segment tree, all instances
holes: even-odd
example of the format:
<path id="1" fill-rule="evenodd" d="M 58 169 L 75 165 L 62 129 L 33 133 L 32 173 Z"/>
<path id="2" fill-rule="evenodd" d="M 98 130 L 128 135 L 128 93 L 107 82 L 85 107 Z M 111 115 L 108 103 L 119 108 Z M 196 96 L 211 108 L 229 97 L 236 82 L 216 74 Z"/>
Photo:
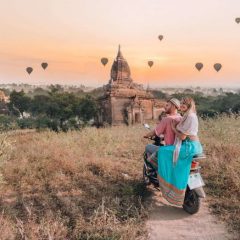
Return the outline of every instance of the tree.
<path id="1" fill-rule="evenodd" d="M 14 91 L 11 92 L 10 97 L 9 108 L 14 114 L 18 116 L 21 115 L 23 118 L 23 112 L 27 112 L 29 110 L 31 103 L 31 98 L 26 96 L 23 90 L 19 92 L 18 92 L 14 90 Z"/>
<path id="2" fill-rule="evenodd" d="M 46 115 L 48 109 L 51 101 L 51 98 L 49 96 L 41 95 L 36 95 L 31 102 L 30 109 L 31 112 L 33 116 L 44 115 Z"/>
<path id="3" fill-rule="evenodd" d="M 195 92 L 191 89 L 185 89 L 184 92 L 184 94 L 193 94 Z"/>
<path id="4" fill-rule="evenodd" d="M 50 88 L 49 86 L 51 93 L 63 93 L 64 91 L 64 89 L 61 85 L 57 84 L 55 85 L 50 85 Z"/>
<path id="5" fill-rule="evenodd" d="M 166 99 L 167 97 L 167 95 L 161 91 L 159 90 L 151 90 L 151 92 L 155 98 L 162 99 Z"/>
<path id="6" fill-rule="evenodd" d="M 237 113 L 239 112 L 240 94 L 228 93 L 224 94 L 226 95 L 222 95 L 217 98 L 214 103 L 214 106 L 217 111 L 221 113 L 229 113 L 229 111 L 234 111 L 232 112 Z"/>
<path id="7" fill-rule="evenodd" d="M 91 96 L 87 95 L 81 101 L 79 105 L 76 109 L 76 113 L 79 117 L 82 120 L 86 123 L 87 122 L 95 117 L 97 113 L 97 105 L 95 101 Z"/>

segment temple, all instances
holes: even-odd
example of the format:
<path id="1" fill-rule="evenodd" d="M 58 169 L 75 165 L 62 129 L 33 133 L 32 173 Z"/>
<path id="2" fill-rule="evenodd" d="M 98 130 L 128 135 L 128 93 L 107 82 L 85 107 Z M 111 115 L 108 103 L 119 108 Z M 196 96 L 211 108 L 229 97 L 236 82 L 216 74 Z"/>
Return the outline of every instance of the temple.
<path id="1" fill-rule="evenodd" d="M 127 62 L 124 58 L 122 54 L 120 46 L 119 47 L 117 56 L 113 63 L 111 70 L 110 77 L 108 84 L 104 86 L 104 95 L 98 99 L 100 107 L 98 117 L 98 121 L 100 124 L 105 123 L 112 125 L 117 125 L 126 124 L 131 125 L 137 123 L 143 123 L 148 120 L 152 120 L 157 119 L 159 115 L 163 110 L 164 102 L 156 99 L 153 96 L 148 90 L 144 90 L 143 86 L 139 84 L 133 82 L 131 76 L 131 72 L 129 66 Z"/>

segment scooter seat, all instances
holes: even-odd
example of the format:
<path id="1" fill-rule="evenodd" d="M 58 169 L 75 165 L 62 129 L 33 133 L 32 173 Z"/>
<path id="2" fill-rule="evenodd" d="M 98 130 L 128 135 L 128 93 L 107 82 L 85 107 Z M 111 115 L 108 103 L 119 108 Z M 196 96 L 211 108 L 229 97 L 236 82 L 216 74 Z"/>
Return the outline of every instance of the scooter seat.
<path id="1" fill-rule="evenodd" d="M 197 161 L 196 160 L 206 159 L 206 155 L 202 153 L 203 154 L 197 154 L 193 156 L 193 160 Z"/>

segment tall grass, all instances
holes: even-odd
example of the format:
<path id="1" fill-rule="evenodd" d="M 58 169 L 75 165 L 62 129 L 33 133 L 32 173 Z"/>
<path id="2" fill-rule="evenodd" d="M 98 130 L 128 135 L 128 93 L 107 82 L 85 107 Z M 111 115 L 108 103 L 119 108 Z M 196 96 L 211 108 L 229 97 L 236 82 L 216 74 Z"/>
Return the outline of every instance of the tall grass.
<path id="1" fill-rule="evenodd" d="M 141 137 L 146 133 L 142 126 L 127 127 L 123 126 L 103 129 L 87 128 L 79 132 L 58 133 L 46 132 L 22 134 L 18 132 L 8 138 L 12 143 L 12 148 L 5 157 L 1 170 L 4 181 L 0 185 L 0 225 L 1 239 L 61 239 L 106 240 L 145 239 L 146 233 L 144 226 L 147 211 L 144 206 L 144 199 L 145 189 L 142 184 L 142 154 L 148 141 Z M 212 209 L 236 229 L 240 231 L 239 227 L 240 219 L 240 164 L 239 133 L 240 125 L 239 118 L 235 116 L 224 116 L 216 119 L 208 119 L 201 122 L 201 137 L 208 159 L 203 163 L 203 172 L 207 185 L 207 191 Z"/>
<path id="2" fill-rule="evenodd" d="M 11 150 L 11 145 L 9 141 L 8 140 L 8 134 L 4 133 L 0 133 L 0 185 L 4 183 L 3 182 L 2 169 L 4 165 L 5 162 L 9 159 Z"/>
<path id="3" fill-rule="evenodd" d="M 202 140 L 208 158 L 207 161 L 203 162 L 203 170 L 202 172 L 206 180 L 207 191 L 211 198 L 207 198 L 210 200 L 210 205 L 214 213 L 215 213 L 224 221 L 228 222 L 231 227 L 239 232 L 240 232 L 240 116 L 236 115 L 232 115 L 230 116 L 220 116 L 215 119 L 208 119 L 201 122 L 201 132 Z"/>
<path id="4" fill-rule="evenodd" d="M 139 138 L 142 134 L 142 129 L 137 127 L 133 129 L 125 127 L 102 129 L 87 128 L 80 132 L 73 132 L 56 134 L 51 132 L 22 134 L 12 136 L 11 140 L 15 139 L 15 143 L 9 160 L 5 162 L 2 172 L 6 183 L 1 185 L 0 193 L 1 199 L 0 210 L 0 218 L 2 230 L 2 239 L 16 239 L 129 239 L 129 235 L 133 239 L 137 239 L 145 234 L 143 226 L 143 220 L 145 213 L 142 201 L 144 190 L 141 181 L 142 155 L 144 144 Z"/>

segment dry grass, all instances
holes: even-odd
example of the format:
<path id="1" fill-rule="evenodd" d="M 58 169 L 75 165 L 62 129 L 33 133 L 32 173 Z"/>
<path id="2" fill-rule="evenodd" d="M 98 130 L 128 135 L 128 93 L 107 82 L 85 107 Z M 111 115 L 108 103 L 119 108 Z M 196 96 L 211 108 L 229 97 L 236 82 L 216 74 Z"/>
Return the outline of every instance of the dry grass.
<path id="1" fill-rule="evenodd" d="M 10 154 L 9 160 L 5 162 L 2 172 L 5 181 L 0 190 L 0 223 L 1 239 L 90 239 L 94 240 L 107 239 L 111 240 L 118 239 L 137 239 L 145 234 L 143 217 L 146 217 L 142 201 L 144 190 L 141 180 L 143 142 L 135 137 L 143 135 L 142 127 L 129 128 L 125 127 L 101 129 L 88 128 L 80 132 L 73 132 L 56 134 L 51 132 L 22 134 L 12 135 L 9 140 L 14 146 Z"/>
<path id="2" fill-rule="evenodd" d="M 210 119 L 201 123 L 201 131 L 202 141 L 204 144 L 204 149 L 208 156 L 207 162 L 203 162 L 203 170 L 202 172 L 206 180 L 207 186 L 207 191 L 210 196 L 210 205 L 214 213 L 215 213 L 224 221 L 229 223 L 230 228 L 237 230 L 240 234 L 240 116 L 233 115 L 229 117 L 223 116 L 214 120 Z"/>
<path id="3" fill-rule="evenodd" d="M 145 132 L 142 126 L 118 127 L 102 129 L 87 128 L 80 132 L 73 132 L 56 134 L 51 132 L 21 134 L 17 133 L 9 137 L 12 147 L 11 152 L 8 147 L 4 156 L 5 162 L 2 162 L 1 171 L 4 181 L 0 185 L 0 225 L 1 239 L 71 239 L 94 240 L 113 240 L 138 239 L 145 238 L 144 220 L 147 212 L 144 208 L 144 188 L 141 181 L 142 173 L 142 152 L 147 141 L 141 138 Z M 201 123 L 201 138 L 209 159 L 203 165 L 203 171 L 207 184 L 207 188 L 212 209 L 236 229 L 240 230 L 240 151 L 239 147 L 240 135 L 240 120 L 233 117 L 223 117 L 216 120 L 206 120 Z"/>

